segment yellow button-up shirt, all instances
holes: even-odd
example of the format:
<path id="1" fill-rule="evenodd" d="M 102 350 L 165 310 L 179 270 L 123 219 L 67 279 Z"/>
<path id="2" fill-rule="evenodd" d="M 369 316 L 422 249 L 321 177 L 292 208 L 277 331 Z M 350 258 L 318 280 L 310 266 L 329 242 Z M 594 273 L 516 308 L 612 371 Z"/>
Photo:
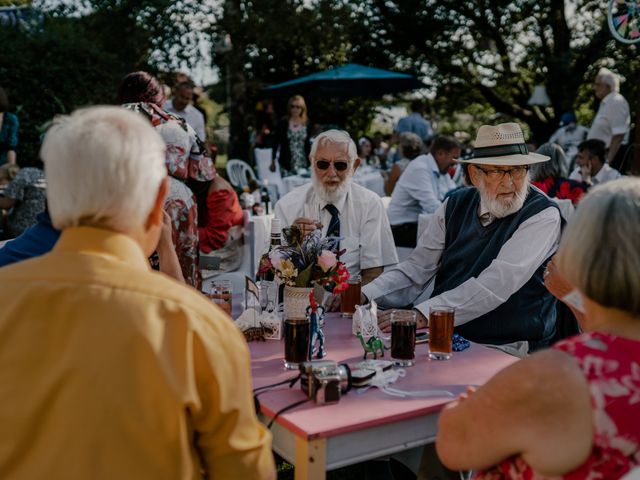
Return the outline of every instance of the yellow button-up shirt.
<path id="1" fill-rule="evenodd" d="M 227 316 L 196 291 L 150 269 L 140 246 L 127 236 L 101 229 L 81 227 L 66 229 L 51 254 L 0 269 L 0 479 L 131 479 L 260 478 L 275 476 L 270 434 L 256 419 L 251 393 L 249 355 L 245 340 Z"/>

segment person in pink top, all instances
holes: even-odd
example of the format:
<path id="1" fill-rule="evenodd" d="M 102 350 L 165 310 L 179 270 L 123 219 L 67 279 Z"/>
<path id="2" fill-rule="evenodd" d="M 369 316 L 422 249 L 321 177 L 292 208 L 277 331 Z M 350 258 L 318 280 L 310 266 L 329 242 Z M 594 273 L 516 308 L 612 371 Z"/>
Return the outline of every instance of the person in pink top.
<path id="1" fill-rule="evenodd" d="M 627 178 L 610 182 L 595 188 L 585 196 L 564 233 L 556 261 L 558 270 L 575 288 L 570 304 L 585 313 L 581 317 L 582 334 L 556 344 L 550 349 L 536 353 L 505 369 L 476 391 L 472 389 L 444 411 L 440 417 L 436 449 L 443 464 L 454 470 L 474 470 L 477 479 L 619 479 L 640 465 L 640 294 L 640 249 L 636 246 L 640 233 L 640 179 Z"/>

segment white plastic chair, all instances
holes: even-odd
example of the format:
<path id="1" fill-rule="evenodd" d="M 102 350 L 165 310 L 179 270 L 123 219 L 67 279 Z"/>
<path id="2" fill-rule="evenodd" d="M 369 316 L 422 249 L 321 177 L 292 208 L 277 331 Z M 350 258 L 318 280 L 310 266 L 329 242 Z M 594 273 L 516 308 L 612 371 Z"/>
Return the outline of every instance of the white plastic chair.
<path id="1" fill-rule="evenodd" d="M 252 180 L 257 181 L 254 172 L 248 164 L 242 160 L 238 159 L 229 159 L 226 165 L 226 170 L 230 183 L 237 188 L 243 189 L 249 185 L 249 181 Z"/>

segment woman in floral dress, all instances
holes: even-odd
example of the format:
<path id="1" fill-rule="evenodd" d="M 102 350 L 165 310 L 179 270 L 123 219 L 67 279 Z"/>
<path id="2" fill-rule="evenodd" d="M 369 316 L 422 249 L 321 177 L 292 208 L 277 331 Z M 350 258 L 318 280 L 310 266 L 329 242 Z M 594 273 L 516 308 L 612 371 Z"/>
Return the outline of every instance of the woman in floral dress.
<path id="1" fill-rule="evenodd" d="M 556 344 L 552 348 L 532 355 L 505 369 L 476 391 L 472 390 L 441 413 L 436 447 L 442 462 L 453 470 L 477 470 L 476 479 L 618 479 L 640 465 L 640 294 L 640 250 L 636 241 L 640 236 L 640 179 L 627 178 L 610 182 L 597 187 L 585 196 L 564 233 L 557 259 L 558 270 L 577 290 L 567 299 L 576 309 L 584 311 L 581 322 L 584 333 Z"/>
<path id="2" fill-rule="evenodd" d="M 152 76 L 146 72 L 134 72 L 124 78 L 119 89 L 117 101 L 125 107 L 146 116 L 162 137 L 167 145 L 166 156 L 166 165 L 171 178 L 170 189 L 165 204 L 165 209 L 170 216 L 174 227 L 174 244 L 186 283 L 200 289 L 202 283 L 199 265 L 199 247 L 197 215 L 197 202 L 186 181 L 208 182 L 216 176 L 216 170 L 212 160 L 206 153 L 205 147 L 192 128 L 181 118 L 167 112 L 160 107 L 164 101 L 164 94 L 160 83 Z"/>
<path id="3" fill-rule="evenodd" d="M 280 162 L 279 163 L 284 176 L 288 175 L 295 174 L 300 170 L 309 168 L 308 156 L 310 152 L 310 125 L 308 117 L 306 104 L 303 97 L 299 95 L 295 95 L 290 98 L 287 105 L 288 115 L 278 125 L 276 129 L 276 145 L 273 151 L 271 171 L 276 171 L 276 161 Z"/>

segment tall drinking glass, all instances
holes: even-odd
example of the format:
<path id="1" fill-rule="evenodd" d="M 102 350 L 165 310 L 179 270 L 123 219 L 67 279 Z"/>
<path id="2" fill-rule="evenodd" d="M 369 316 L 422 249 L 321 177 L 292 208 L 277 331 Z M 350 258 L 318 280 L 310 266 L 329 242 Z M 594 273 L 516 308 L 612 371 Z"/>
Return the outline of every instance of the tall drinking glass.
<path id="1" fill-rule="evenodd" d="M 417 326 L 416 321 L 416 312 L 412 310 L 392 310 L 390 315 L 391 327 L 391 358 L 397 365 L 404 366 L 410 366 L 414 364 L 415 353 L 416 331 Z"/>
<path id="2" fill-rule="evenodd" d="M 232 309 L 232 284 L 230 280 L 217 280 L 212 283 L 209 291 L 206 295 L 219 307 L 229 315 L 231 315 Z"/>
<path id="3" fill-rule="evenodd" d="M 452 341 L 454 326 L 454 321 L 455 309 L 452 307 L 438 306 L 430 307 L 429 320 L 429 358 L 435 360 L 447 360 L 451 358 L 452 354 Z"/>
<path id="4" fill-rule="evenodd" d="M 284 329 L 283 333 L 284 343 L 284 364 L 286 369 L 298 369 L 298 365 L 303 362 L 309 360 L 310 334 L 310 323 L 309 319 L 292 320 L 288 319 L 284 321 Z"/>
<path id="5" fill-rule="evenodd" d="M 361 275 L 351 275 L 348 281 L 348 288 L 341 293 L 341 311 L 343 317 L 352 317 L 355 311 L 355 306 L 360 303 L 361 293 Z"/>

